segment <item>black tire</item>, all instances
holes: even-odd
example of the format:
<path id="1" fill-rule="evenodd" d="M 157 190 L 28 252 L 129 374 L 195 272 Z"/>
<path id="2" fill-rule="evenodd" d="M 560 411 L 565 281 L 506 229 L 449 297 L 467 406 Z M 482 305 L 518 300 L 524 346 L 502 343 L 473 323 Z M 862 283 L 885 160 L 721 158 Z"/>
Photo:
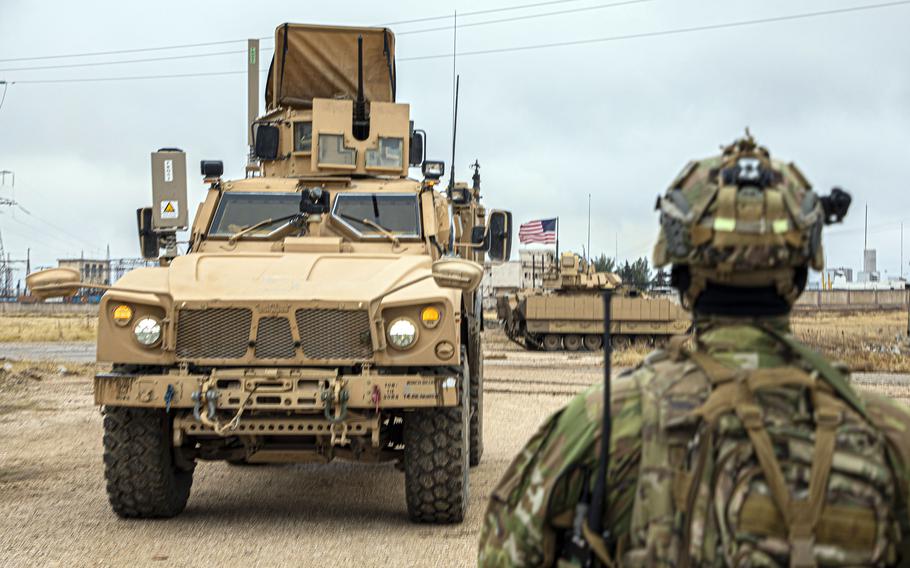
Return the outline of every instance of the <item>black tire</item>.
<path id="1" fill-rule="evenodd" d="M 470 456 L 469 465 L 474 468 L 480 464 L 483 453 L 483 369 L 482 342 L 479 331 L 471 342 L 471 349 L 469 349 L 470 401 L 470 430 L 469 434 Z"/>
<path id="2" fill-rule="evenodd" d="M 163 410 L 116 407 L 107 407 L 104 411 L 103 455 L 108 496 L 111 507 L 118 516 L 129 518 L 174 517 L 183 511 L 189 498 L 193 475 L 192 469 L 182 470 L 175 465 L 172 452 L 170 418 Z"/>
<path id="3" fill-rule="evenodd" d="M 462 395 L 462 405 L 451 408 L 429 408 L 416 410 L 406 415 L 404 421 L 404 455 L 405 489 L 408 514 L 413 523 L 449 524 L 463 522 L 468 502 L 469 442 L 469 396 Z"/>
<path id="4" fill-rule="evenodd" d="M 581 350 L 583 345 L 583 341 L 581 336 L 576 334 L 571 334 L 564 336 L 563 341 L 565 350 L 572 352 L 576 352 Z"/>

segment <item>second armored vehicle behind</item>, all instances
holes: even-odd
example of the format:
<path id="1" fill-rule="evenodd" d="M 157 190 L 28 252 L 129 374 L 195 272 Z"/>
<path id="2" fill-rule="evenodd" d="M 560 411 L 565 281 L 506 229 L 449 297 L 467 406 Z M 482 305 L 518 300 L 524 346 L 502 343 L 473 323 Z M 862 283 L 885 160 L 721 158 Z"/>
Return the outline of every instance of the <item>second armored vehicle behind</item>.
<path id="1" fill-rule="evenodd" d="M 614 346 L 624 347 L 636 342 L 650 345 L 663 342 L 671 336 L 686 332 L 691 324 L 688 314 L 678 303 L 666 298 L 651 298 L 623 285 L 619 276 L 612 273 L 595 272 L 585 260 L 572 253 L 564 253 L 560 258 L 558 267 L 551 269 L 544 277 L 543 290 L 526 290 L 500 297 L 497 301 L 497 315 L 508 337 L 528 349 L 552 351 L 595 351 L 602 347 L 604 321 L 601 294 L 603 290 L 613 290 L 611 328 Z"/>

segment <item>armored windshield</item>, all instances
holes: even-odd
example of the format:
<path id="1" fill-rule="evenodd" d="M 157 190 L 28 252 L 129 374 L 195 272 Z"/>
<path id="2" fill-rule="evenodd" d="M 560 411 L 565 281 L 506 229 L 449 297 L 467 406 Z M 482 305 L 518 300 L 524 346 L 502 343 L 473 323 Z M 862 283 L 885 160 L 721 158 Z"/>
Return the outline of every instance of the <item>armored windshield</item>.
<path id="1" fill-rule="evenodd" d="M 332 215 L 335 219 L 359 235 L 373 237 L 379 237 L 383 235 L 382 229 L 397 237 L 420 237 L 420 230 L 418 196 L 414 194 L 361 194 L 340 194 L 336 196 Z"/>
<path id="2" fill-rule="evenodd" d="M 216 237 L 229 237 L 245 228 L 256 224 L 268 219 L 281 219 L 299 212 L 301 197 L 299 193 L 225 193 L 221 198 L 214 216 L 209 235 Z M 284 224 L 286 220 L 266 224 L 250 232 L 248 236 L 252 237 L 265 235 Z"/>

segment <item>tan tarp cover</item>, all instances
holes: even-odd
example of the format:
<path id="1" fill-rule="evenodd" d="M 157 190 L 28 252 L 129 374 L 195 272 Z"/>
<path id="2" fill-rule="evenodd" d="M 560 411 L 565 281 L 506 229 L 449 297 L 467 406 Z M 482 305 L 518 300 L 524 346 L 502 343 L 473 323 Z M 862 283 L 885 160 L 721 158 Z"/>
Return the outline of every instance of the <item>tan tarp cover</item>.
<path id="1" fill-rule="evenodd" d="M 367 101 L 382 102 L 394 102 L 395 68 L 393 32 L 384 28 L 335 27 L 294 24 L 285 24 L 276 28 L 275 47 L 266 88 L 266 105 L 269 110 L 281 106 L 306 106 L 314 98 L 356 98 L 357 86 L 358 36 L 363 36 L 363 72 L 365 97 Z"/>

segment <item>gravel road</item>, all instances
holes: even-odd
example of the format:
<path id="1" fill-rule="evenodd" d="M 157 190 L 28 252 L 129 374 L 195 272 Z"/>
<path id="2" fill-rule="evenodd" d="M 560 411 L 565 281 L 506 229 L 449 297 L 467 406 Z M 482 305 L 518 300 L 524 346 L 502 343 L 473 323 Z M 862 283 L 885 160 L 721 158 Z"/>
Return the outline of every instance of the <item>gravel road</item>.
<path id="1" fill-rule="evenodd" d="M 462 525 L 437 527 L 410 525 L 406 516 L 402 474 L 389 465 L 348 464 L 237 467 L 204 462 L 199 465 L 187 511 L 175 520 L 123 521 L 112 514 L 106 501 L 101 458 L 101 419 L 92 402 L 90 375 L 48 377 L 0 386 L 0 549 L 1 566 L 300 566 L 334 565 L 381 566 L 464 566 L 472 564 L 485 503 L 496 481 L 537 426 L 574 394 L 601 377 L 600 358 L 595 355 L 526 353 L 494 333 L 488 333 L 485 373 L 485 453 L 483 463 L 471 473 L 471 501 L 467 519 Z M 13 352 L 3 343 L 0 356 L 13 357 L 40 355 L 69 360 L 86 355 L 85 345 L 30 346 Z M 910 380 L 907 376 L 860 375 L 861 386 L 883 386 L 901 398 L 910 394 Z"/>
<path id="2" fill-rule="evenodd" d="M 34 361 L 44 360 L 85 363 L 94 362 L 96 355 L 96 342 L 0 342 L 0 358 Z"/>

